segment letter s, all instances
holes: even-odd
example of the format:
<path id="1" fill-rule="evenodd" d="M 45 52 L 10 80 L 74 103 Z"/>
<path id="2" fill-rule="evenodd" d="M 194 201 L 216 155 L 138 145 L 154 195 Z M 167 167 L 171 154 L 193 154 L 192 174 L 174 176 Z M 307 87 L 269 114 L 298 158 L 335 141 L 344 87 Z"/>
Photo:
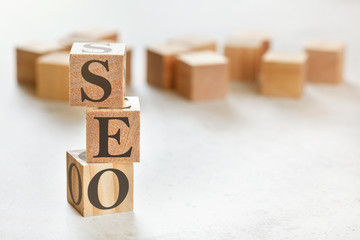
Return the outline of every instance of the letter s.
<path id="1" fill-rule="evenodd" d="M 107 72 L 109 72 L 109 68 L 108 61 L 92 60 L 90 60 L 83 65 L 81 69 L 81 74 L 85 81 L 89 82 L 102 88 L 104 92 L 104 95 L 99 99 L 93 99 L 88 96 L 85 92 L 83 88 L 81 88 L 81 99 L 83 103 L 85 99 L 86 100 L 93 102 L 101 102 L 105 100 L 110 96 L 111 92 L 111 85 L 109 81 L 105 78 L 95 74 L 91 73 L 89 69 L 90 64 L 95 63 L 99 63 L 104 66 Z"/>

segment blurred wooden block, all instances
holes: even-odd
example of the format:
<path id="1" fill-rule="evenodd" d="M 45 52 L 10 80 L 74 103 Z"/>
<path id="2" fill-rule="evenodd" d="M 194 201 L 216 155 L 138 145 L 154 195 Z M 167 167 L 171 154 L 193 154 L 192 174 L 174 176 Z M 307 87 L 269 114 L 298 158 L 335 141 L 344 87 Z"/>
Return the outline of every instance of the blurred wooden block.
<path id="1" fill-rule="evenodd" d="M 201 51 L 182 54 L 177 57 L 176 70 L 176 90 L 182 95 L 191 100 L 203 100 L 221 98 L 226 97 L 228 86 L 228 79 L 227 75 L 228 67 L 228 62 L 227 58 L 213 51 Z"/>
<path id="2" fill-rule="evenodd" d="M 124 77 L 125 71 L 125 44 L 121 43 L 74 43 L 73 47 L 70 53 L 70 105 L 73 106 L 96 107 L 123 107 L 124 103 L 125 81 Z"/>
<path id="3" fill-rule="evenodd" d="M 133 163 L 87 163 L 85 150 L 67 151 L 67 163 L 66 167 L 67 171 L 67 200 L 83 217 L 100 215 L 112 213 L 124 212 L 133 210 Z"/>
<path id="4" fill-rule="evenodd" d="M 343 81 L 343 74 L 344 56 L 345 46 L 343 43 L 335 42 L 310 42 L 306 47 L 306 51 L 308 55 L 307 75 L 306 79 L 312 82 L 329 83 L 339 83 Z"/>
<path id="5" fill-rule="evenodd" d="M 230 38 L 226 40 L 224 54 L 229 60 L 229 77 L 231 80 L 235 80 L 256 81 L 258 78 L 263 48 L 262 42 L 260 40 L 248 39 L 234 38 Z"/>
<path id="6" fill-rule="evenodd" d="M 116 42 L 120 41 L 118 34 L 116 30 L 109 29 L 91 28 L 83 28 L 85 29 L 80 29 L 73 32 L 64 38 L 60 40 L 62 44 L 66 46 L 66 49 L 70 51 L 74 42 L 99 42 L 103 41 Z"/>
<path id="7" fill-rule="evenodd" d="M 140 162 L 140 106 L 138 97 L 126 97 L 126 105 L 123 109 L 88 108 L 86 111 L 86 136 L 87 142 L 86 146 L 87 152 L 87 162 L 119 162 L 123 163 Z"/>
<path id="8" fill-rule="evenodd" d="M 170 43 L 165 44 L 153 45 L 147 48 L 147 80 L 148 84 L 165 89 L 169 89 L 174 88 L 174 75 L 176 55 L 189 51 L 189 48 L 182 44 Z"/>
<path id="9" fill-rule="evenodd" d="M 246 39 L 256 41 L 260 41 L 262 46 L 261 55 L 262 55 L 268 51 L 270 49 L 271 45 L 271 34 L 265 31 L 241 31 L 234 34 L 234 38 L 242 39 Z"/>
<path id="10" fill-rule="evenodd" d="M 64 50 L 64 46 L 59 43 L 55 42 L 51 43 L 39 42 L 35 42 L 25 45 L 21 45 L 16 48 L 17 73 L 18 83 L 23 84 L 35 84 L 36 59 L 41 56 L 52 52 Z"/>
<path id="11" fill-rule="evenodd" d="M 182 44 L 186 46 L 192 51 L 202 51 L 206 50 L 215 51 L 217 46 L 216 40 L 204 36 L 196 35 L 185 35 L 183 36 L 176 37 L 170 39 L 169 42 L 172 43 Z"/>
<path id="12" fill-rule="evenodd" d="M 263 58 L 262 63 L 262 68 L 260 85 L 262 94 L 268 96 L 283 97 L 298 98 L 302 96 L 305 78 L 306 62 L 307 58 L 306 54 L 301 53 L 295 54 L 285 54 L 273 52 L 267 52 Z"/>
<path id="13" fill-rule="evenodd" d="M 131 66 L 132 60 L 132 48 L 128 47 L 126 49 L 126 84 L 130 84 L 131 82 L 132 64 Z"/>
<path id="14" fill-rule="evenodd" d="M 36 70 L 36 92 L 38 97 L 47 99 L 64 100 L 68 101 L 69 97 L 69 52 L 65 51 L 60 51 L 41 56 L 37 59 Z"/>

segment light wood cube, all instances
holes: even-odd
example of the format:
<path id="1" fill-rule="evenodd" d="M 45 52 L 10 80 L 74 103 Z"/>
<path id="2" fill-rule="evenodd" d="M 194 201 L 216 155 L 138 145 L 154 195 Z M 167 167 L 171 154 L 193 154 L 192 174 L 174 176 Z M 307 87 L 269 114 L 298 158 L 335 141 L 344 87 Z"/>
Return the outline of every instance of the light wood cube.
<path id="1" fill-rule="evenodd" d="M 182 54 L 177 57 L 176 70 L 176 91 L 190 100 L 203 100 L 221 98 L 227 97 L 226 96 L 228 88 L 227 66 L 228 62 L 227 58 L 215 52 L 209 51 L 199 51 L 190 53 Z"/>
<path id="2" fill-rule="evenodd" d="M 98 107 L 123 107 L 125 94 L 125 44 L 121 43 L 74 43 L 70 55 L 70 94 L 69 98 L 71 106 Z"/>
<path id="3" fill-rule="evenodd" d="M 173 43 L 183 44 L 187 46 L 192 51 L 203 51 L 205 50 L 216 51 L 216 47 L 217 45 L 216 40 L 204 36 L 198 35 L 184 35 L 179 37 L 171 38 L 168 42 Z"/>
<path id="4" fill-rule="evenodd" d="M 116 42 L 120 40 L 117 31 L 112 29 L 90 28 L 83 28 L 85 29 L 80 29 L 73 32 L 64 38 L 60 40 L 62 44 L 66 46 L 66 49 L 70 51 L 74 42 L 99 42 L 103 41 Z"/>
<path id="5" fill-rule="evenodd" d="M 36 72 L 36 92 L 38 97 L 48 99 L 61 100 L 68 101 L 69 97 L 69 52 L 65 51 L 60 51 L 41 56 L 37 59 Z"/>
<path id="6" fill-rule="evenodd" d="M 66 165 L 67 173 L 67 200 L 83 217 L 100 215 L 112 213 L 124 212 L 133 210 L 133 191 L 134 186 L 133 177 L 133 163 L 86 163 L 86 151 L 84 150 L 67 151 L 67 161 Z"/>
<path id="7" fill-rule="evenodd" d="M 165 44 L 153 45 L 147 48 L 147 80 L 148 84 L 164 89 L 169 89 L 174 88 L 175 84 L 174 83 L 175 64 L 176 56 L 181 53 L 189 51 L 188 47 L 182 44 L 172 43 Z"/>
<path id="8" fill-rule="evenodd" d="M 254 81 L 258 79 L 259 72 L 263 48 L 262 41 L 253 39 L 231 38 L 226 40 L 224 54 L 229 60 L 229 76 L 231 80 Z"/>
<path id="9" fill-rule="evenodd" d="M 26 84 L 35 85 L 35 80 L 36 62 L 37 58 L 41 56 L 52 52 L 64 50 L 65 48 L 63 45 L 57 42 L 34 42 L 25 45 L 21 45 L 17 46 L 16 50 L 17 72 L 17 77 L 18 83 L 22 84 Z"/>
<path id="10" fill-rule="evenodd" d="M 271 45 L 271 34 L 265 31 L 241 31 L 234 34 L 234 38 L 243 39 L 247 39 L 255 41 L 260 41 L 262 46 L 261 55 L 262 55 L 268 51 L 270 49 Z"/>
<path id="11" fill-rule="evenodd" d="M 140 162 L 140 106 L 138 97 L 126 97 L 126 105 L 123 109 L 117 108 L 113 108 L 109 109 L 105 108 L 88 108 L 86 111 L 86 136 L 87 142 L 86 146 L 87 152 L 87 162 L 119 162 L 123 163 Z"/>
<path id="12" fill-rule="evenodd" d="M 132 48 L 128 47 L 126 49 L 126 84 L 130 84 L 131 83 L 132 69 Z"/>
<path id="13" fill-rule="evenodd" d="M 319 41 L 317 42 L 312 42 L 306 45 L 306 51 L 308 55 L 307 80 L 312 82 L 327 83 L 339 83 L 343 81 L 344 56 L 345 46 L 343 43 L 337 42 L 333 42 Z"/>
<path id="14" fill-rule="evenodd" d="M 264 55 L 262 62 L 261 78 L 260 82 L 261 94 L 268 96 L 282 97 L 299 98 L 302 96 L 305 79 L 306 63 L 307 58 L 306 54 L 302 53 L 285 53 L 269 52 Z"/>

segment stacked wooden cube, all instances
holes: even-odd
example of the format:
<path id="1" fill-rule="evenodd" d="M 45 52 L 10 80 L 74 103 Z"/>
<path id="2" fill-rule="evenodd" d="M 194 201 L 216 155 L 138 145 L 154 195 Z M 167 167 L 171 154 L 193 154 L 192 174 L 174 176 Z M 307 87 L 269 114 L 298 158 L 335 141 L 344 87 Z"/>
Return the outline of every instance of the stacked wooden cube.
<path id="1" fill-rule="evenodd" d="M 89 216 L 128 211 L 133 209 L 133 191 L 134 186 L 133 171 L 133 162 L 140 162 L 140 107 L 138 97 L 125 97 L 125 88 L 126 48 L 124 43 L 74 43 L 70 52 L 69 87 L 69 100 L 71 106 L 77 106 L 86 107 L 86 150 L 67 151 L 67 200 L 82 216 Z"/>

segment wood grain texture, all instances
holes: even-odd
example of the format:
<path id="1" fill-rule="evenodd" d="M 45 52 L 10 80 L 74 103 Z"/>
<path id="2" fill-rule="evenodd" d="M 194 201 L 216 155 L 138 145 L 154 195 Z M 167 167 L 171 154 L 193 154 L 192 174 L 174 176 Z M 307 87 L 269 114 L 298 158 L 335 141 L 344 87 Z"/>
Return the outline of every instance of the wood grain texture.
<path id="1" fill-rule="evenodd" d="M 123 107 L 124 103 L 125 89 L 125 60 L 125 44 L 121 43 L 91 43 L 93 46 L 111 48 L 110 52 L 103 53 L 101 49 L 94 49 L 92 53 L 83 52 L 87 43 L 74 43 L 73 47 L 70 53 L 70 83 L 69 98 L 71 106 L 98 107 Z M 86 100 L 82 101 L 81 93 L 81 89 L 92 99 L 101 99 L 104 95 L 104 90 L 100 87 L 85 80 L 81 72 L 83 65 L 90 60 L 98 60 L 103 62 L 108 61 L 108 71 L 102 64 L 94 63 L 90 64 L 89 71 L 94 74 L 103 77 L 109 81 L 111 85 L 111 93 L 104 101 L 98 102 L 94 102 Z M 90 50 L 86 47 L 86 51 Z"/>
<path id="2" fill-rule="evenodd" d="M 61 43 L 55 42 L 35 42 L 31 43 L 17 46 L 16 51 L 17 73 L 17 77 L 18 83 L 22 84 L 26 84 L 35 85 L 35 81 L 36 63 L 37 58 L 41 56 L 52 52 L 64 50 L 65 48 Z"/>
<path id="3" fill-rule="evenodd" d="M 36 70 L 36 93 L 38 97 L 48 99 L 61 100 L 68 101 L 69 97 L 69 52 L 65 51 L 60 51 L 41 56 L 37 59 Z"/>
<path id="4" fill-rule="evenodd" d="M 228 79 L 227 75 L 228 69 L 228 60 L 223 56 L 215 52 L 209 51 L 204 51 L 200 52 L 195 52 L 182 54 L 177 57 L 176 68 L 176 89 L 179 94 L 191 100 L 206 100 L 226 97 L 228 89 Z"/>
<path id="5" fill-rule="evenodd" d="M 140 106 L 138 97 L 126 97 L 126 103 L 125 107 L 121 109 L 117 108 L 108 109 L 104 108 L 88 108 L 86 111 L 86 138 L 87 162 L 119 162 L 123 163 L 140 162 Z M 103 138 L 100 141 L 100 120 L 95 118 L 126 118 L 129 126 L 127 126 L 126 122 L 118 119 L 113 119 L 108 121 L 108 130 L 105 134 L 114 135 L 119 131 L 119 142 L 114 138 L 109 137 L 107 147 L 109 155 L 120 155 L 130 151 L 129 156 L 125 157 L 124 156 L 110 157 L 99 157 L 100 153 L 100 144 L 103 144 L 107 140 Z"/>
<path id="6" fill-rule="evenodd" d="M 225 55 L 229 57 L 230 78 L 232 79 L 245 80 L 258 81 L 260 75 L 261 59 L 264 54 L 270 49 L 271 43 L 271 35 L 264 31 L 242 31 L 236 33 L 231 36 L 226 40 L 225 49 Z"/>
<path id="7" fill-rule="evenodd" d="M 258 78 L 259 72 L 262 53 L 262 42 L 257 40 L 247 39 L 243 39 L 231 38 L 226 41 L 225 46 L 224 54 L 229 60 L 229 78 L 232 80 L 250 81 L 255 82 Z"/>
<path id="8" fill-rule="evenodd" d="M 133 210 L 133 191 L 134 186 L 133 177 L 133 163 L 87 163 L 85 150 L 76 150 L 72 151 L 67 151 L 66 157 L 67 185 L 67 200 L 83 217 L 130 211 Z M 123 173 L 122 178 L 118 178 L 114 171 Z M 97 188 L 98 193 L 96 194 L 93 187 L 96 182 L 98 183 Z M 98 199 L 101 205 L 96 204 L 94 200 Z M 97 182 L 95 176 L 100 176 Z M 122 202 L 118 201 L 125 197 Z"/>
<path id="9" fill-rule="evenodd" d="M 147 83 L 154 86 L 167 90 L 175 87 L 175 66 L 176 56 L 181 53 L 188 52 L 189 48 L 183 44 L 172 43 L 168 43 L 164 44 L 153 45 L 147 48 Z"/>
<path id="10" fill-rule="evenodd" d="M 205 50 L 216 51 L 217 47 L 217 43 L 215 39 L 212 39 L 208 37 L 199 35 L 182 35 L 184 36 L 180 36 L 169 39 L 169 43 L 173 43 L 182 44 L 188 47 L 192 51 L 203 51 Z"/>
<path id="11" fill-rule="evenodd" d="M 269 96 L 280 97 L 299 98 L 302 96 L 305 79 L 306 63 L 307 58 L 306 54 L 300 53 L 286 53 L 267 52 L 263 58 L 262 63 L 260 83 L 260 88 L 263 95 Z"/>
<path id="12" fill-rule="evenodd" d="M 306 44 L 306 51 L 308 55 L 308 60 L 306 76 L 307 80 L 312 82 L 327 83 L 341 83 L 343 80 L 344 59 L 345 45 L 339 42 L 323 41 L 314 41 Z"/>

